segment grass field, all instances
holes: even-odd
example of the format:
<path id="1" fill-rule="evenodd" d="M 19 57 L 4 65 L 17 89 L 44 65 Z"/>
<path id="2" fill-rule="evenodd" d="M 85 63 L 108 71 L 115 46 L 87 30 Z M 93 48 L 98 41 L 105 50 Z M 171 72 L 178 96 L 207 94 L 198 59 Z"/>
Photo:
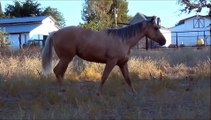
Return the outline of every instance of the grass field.
<path id="1" fill-rule="evenodd" d="M 135 96 L 130 93 L 129 88 L 125 82 L 118 68 L 119 67 L 114 68 L 104 86 L 102 95 L 98 97 L 95 93 L 99 85 L 100 79 L 104 66 L 104 64 L 92 63 L 75 58 L 73 62 L 71 62 L 66 73 L 64 82 L 65 84 L 66 92 L 62 95 L 58 94 L 58 88 L 56 79 L 53 73 L 47 77 L 42 75 L 40 59 L 40 49 L 24 50 L 12 52 L 0 50 L 0 119 L 59 119 L 211 119 L 210 101 L 211 55 L 211 47 L 201 49 L 193 48 L 165 49 L 159 49 L 146 51 L 144 50 L 137 50 L 131 51 L 131 58 L 128 63 L 131 78 L 137 93 Z M 57 62 L 56 55 L 53 63 Z"/>

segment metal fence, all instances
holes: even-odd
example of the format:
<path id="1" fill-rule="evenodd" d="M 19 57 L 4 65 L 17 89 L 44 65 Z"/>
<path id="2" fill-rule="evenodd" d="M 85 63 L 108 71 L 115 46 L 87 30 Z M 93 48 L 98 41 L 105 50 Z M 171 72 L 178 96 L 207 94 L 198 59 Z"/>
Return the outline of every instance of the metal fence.
<path id="1" fill-rule="evenodd" d="M 172 38 L 171 36 L 171 44 L 177 46 L 175 47 L 184 46 L 197 46 L 197 41 L 200 39 L 204 40 L 204 44 L 205 46 L 210 45 L 211 45 L 211 33 L 210 35 L 211 31 L 209 30 L 202 30 L 200 31 L 172 31 L 171 34 Z"/>
<path id="2" fill-rule="evenodd" d="M 172 31 L 171 34 L 171 38 L 169 39 L 170 43 L 170 45 L 165 46 L 168 47 L 190 47 L 197 46 L 197 42 L 199 39 L 203 39 L 204 43 L 204 46 L 210 46 L 211 44 L 211 30 L 202 30 L 200 31 Z M 160 48 L 161 46 L 155 42 L 145 37 L 140 40 L 137 45 L 132 48 L 134 49 L 147 49 Z M 162 33 L 165 34 L 170 34 L 168 33 Z"/>

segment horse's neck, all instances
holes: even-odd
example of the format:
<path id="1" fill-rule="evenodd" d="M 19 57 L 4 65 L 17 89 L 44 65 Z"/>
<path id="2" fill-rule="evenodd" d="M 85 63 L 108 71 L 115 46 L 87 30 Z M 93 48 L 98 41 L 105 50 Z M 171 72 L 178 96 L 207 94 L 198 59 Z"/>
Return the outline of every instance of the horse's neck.
<path id="1" fill-rule="evenodd" d="M 137 44 L 139 40 L 145 36 L 145 33 L 142 33 L 138 34 L 133 37 L 129 40 L 128 39 L 128 43 L 127 43 L 129 47 L 130 48 L 131 48 Z"/>

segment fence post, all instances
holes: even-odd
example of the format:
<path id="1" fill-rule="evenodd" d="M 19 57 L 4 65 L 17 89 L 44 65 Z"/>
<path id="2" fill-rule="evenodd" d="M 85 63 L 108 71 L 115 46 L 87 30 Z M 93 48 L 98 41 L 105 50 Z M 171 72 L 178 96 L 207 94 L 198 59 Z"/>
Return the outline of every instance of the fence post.
<path id="1" fill-rule="evenodd" d="M 154 41 L 150 40 L 150 49 L 153 49 L 153 42 Z"/>
<path id="2" fill-rule="evenodd" d="M 204 46 L 206 46 L 206 41 L 207 41 L 206 37 L 206 35 L 205 31 L 203 31 L 204 35 L 203 33 L 204 40 L 203 38 L 204 42 Z M 206 40 L 205 40 L 205 39 L 206 39 Z"/>
<path id="3" fill-rule="evenodd" d="M 209 25 L 210 29 L 210 33 L 207 34 L 210 34 L 210 40 L 209 40 L 211 44 L 211 22 Z M 209 45 L 210 45 L 208 42 L 206 43 Z M 208 38 L 209 38 L 209 37 L 208 36 Z M 207 40 L 208 40 L 208 39 L 207 38 Z"/>
<path id="4" fill-rule="evenodd" d="M 179 47 L 178 44 L 178 33 L 176 31 L 176 47 L 178 48 Z"/>
<path id="5" fill-rule="evenodd" d="M 43 36 L 42 47 L 46 46 L 45 45 L 45 42 L 48 36 L 46 35 Z"/>
<path id="6" fill-rule="evenodd" d="M 146 50 L 148 50 L 148 37 L 146 35 Z"/>
<path id="7" fill-rule="evenodd" d="M 22 47 L 22 43 L 21 34 L 22 33 L 18 34 L 19 45 L 19 49 L 23 48 Z"/>

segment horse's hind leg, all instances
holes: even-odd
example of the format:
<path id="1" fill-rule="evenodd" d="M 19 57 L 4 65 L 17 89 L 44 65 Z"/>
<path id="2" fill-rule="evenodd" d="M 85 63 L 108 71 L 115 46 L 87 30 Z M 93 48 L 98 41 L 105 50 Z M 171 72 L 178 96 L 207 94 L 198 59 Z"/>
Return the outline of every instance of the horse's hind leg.
<path id="1" fill-rule="evenodd" d="M 64 86 L 63 85 L 63 81 L 64 75 L 68 66 L 69 62 L 73 59 L 72 58 L 70 59 L 60 59 L 59 63 L 58 63 L 54 69 L 54 72 L 58 81 L 60 87 Z"/>

